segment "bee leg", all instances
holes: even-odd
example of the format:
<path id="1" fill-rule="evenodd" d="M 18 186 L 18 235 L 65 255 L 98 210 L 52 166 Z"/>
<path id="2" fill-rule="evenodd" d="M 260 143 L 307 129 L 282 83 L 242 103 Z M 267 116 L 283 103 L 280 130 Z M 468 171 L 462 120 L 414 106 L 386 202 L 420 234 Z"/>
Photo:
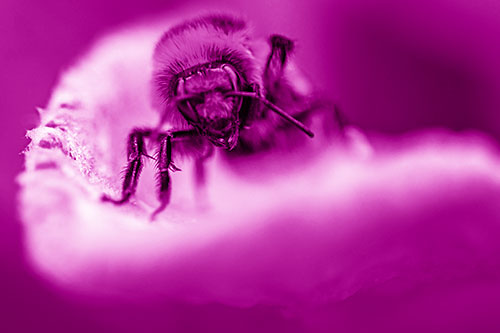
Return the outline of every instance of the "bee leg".
<path id="1" fill-rule="evenodd" d="M 279 35 L 273 35 L 269 38 L 269 42 L 271 45 L 271 51 L 267 61 L 266 66 L 264 72 L 264 80 L 265 84 L 264 86 L 268 92 L 272 95 L 274 91 L 279 90 L 279 85 L 283 76 L 283 70 L 287 61 L 289 54 L 293 51 L 294 45 L 292 41 L 286 37 Z"/>
<path id="2" fill-rule="evenodd" d="M 196 202 L 199 208 L 204 208 L 208 206 L 207 204 L 208 202 L 206 192 L 206 171 L 205 162 L 213 155 L 214 151 L 214 147 L 211 145 L 207 145 L 205 150 L 200 156 L 196 157 L 195 162 L 194 169 L 195 175 L 195 194 Z"/>
<path id="3" fill-rule="evenodd" d="M 122 198 L 118 200 L 112 198 L 106 195 L 101 196 L 103 201 L 111 202 L 116 205 L 121 205 L 127 202 L 136 190 L 139 177 L 143 167 L 142 156 L 147 156 L 144 143 L 144 137 L 150 134 L 150 130 L 141 130 L 135 129 L 129 136 L 127 149 L 128 157 L 128 161 L 122 188 Z"/>
<path id="4" fill-rule="evenodd" d="M 212 156 L 214 152 L 214 149 L 212 145 L 208 145 L 207 150 L 203 152 L 201 156 L 197 157 L 195 161 L 195 179 L 196 185 L 197 187 L 201 187 L 205 185 L 206 181 L 205 164 L 206 160 Z"/>
<path id="5" fill-rule="evenodd" d="M 153 212 L 151 216 L 151 220 L 154 220 L 155 216 L 165 209 L 168 204 L 170 200 L 170 196 L 171 192 L 169 169 L 173 171 L 179 170 L 172 162 L 172 134 L 166 134 L 160 135 L 160 141 L 158 153 L 158 161 L 157 165 L 158 169 L 157 179 L 158 181 L 158 198 L 160 202 L 160 206 Z"/>
<path id="6" fill-rule="evenodd" d="M 171 186 L 170 184 L 171 180 L 169 172 L 182 171 L 174 165 L 172 158 L 172 142 L 175 141 L 190 140 L 199 136 L 198 132 L 195 130 L 180 130 L 166 133 L 162 133 L 157 136 L 157 140 L 159 141 L 159 147 L 157 157 L 157 164 L 158 172 L 157 176 L 158 184 L 158 198 L 160 202 L 160 206 L 152 213 L 151 220 L 154 220 L 156 216 L 166 208 L 170 200 L 171 190 Z"/>

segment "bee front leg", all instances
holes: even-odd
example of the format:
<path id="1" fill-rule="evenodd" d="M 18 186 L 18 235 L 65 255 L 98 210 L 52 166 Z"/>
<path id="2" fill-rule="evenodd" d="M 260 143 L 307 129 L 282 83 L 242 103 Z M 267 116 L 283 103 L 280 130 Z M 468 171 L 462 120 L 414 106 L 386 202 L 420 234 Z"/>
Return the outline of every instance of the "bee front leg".
<path id="1" fill-rule="evenodd" d="M 172 145 L 173 135 L 169 133 L 170 134 L 163 134 L 159 136 L 160 143 L 159 146 L 157 161 L 158 172 L 157 176 L 158 184 L 158 198 L 160 202 L 160 206 L 153 212 L 151 216 L 151 220 L 154 220 L 157 214 L 158 214 L 164 210 L 168 204 L 170 200 L 171 190 L 171 180 L 170 176 L 169 171 L 180 171 L 173 163 L 172 158 Z"/>
<path id="2" fill-rule="evenodd" d="M 159 147 L 157 157 L 157 164 L 158 172 L 157 176 L 158 184 L 158 198 L 160 202 L 160 206 L 152 213 L 151 220 L 154 220 L 155 217 L 166 208 L 170 201 L 171 189 L 171 180 L 169 172 L 181 171 L 175 166 L 172 159 L 172 142 L 175 141 L 190 140 L 199 136 L 196 130 L 180 130 L 171 132 L 163 133 L 158 135 Z"/>
<path id="3" fill-rule="evenodd" d="M 288 59 L 290 53 L 293 51 L 294 45 L 293 41 L 281 35 L 273 35 L 268 39 L 271 47 L 271 51 L 268 58 L 264 72 L 264 86 L 266 90 L 271 96 L 280 90 L 280 86 L 283 76 L 283 71 Z"/>
<path id="4" fill-rule="evenodd" d="M 208 159 L 213 156 L 214 152 L 214 147 L 211 145 L 207 145 L 205 150 L 200 155 L 196 157 L 195 162 L 195 166 L 194 170 L 195 174 L 195 197 L 199 208 L 205 208 L 208 202 L 207 198 L 206 185 L 206 166 L 205 164 Z"/>
<path id="5" fill-rule="evenodd" d="M 196 186 L 200 188 L 206 185 L 206 175 L 205 164 L 206 160 L 213 156 L 214 152 L 214 147 L 210 144 L 202 154 L 196 158 L 195 163 L 195 182 Z"/>
<path id="6" fill-rule="evenodd" d="M 105 195 L 102 196 L 102 200 L 105 201 L 111 202 L 116 205 L 121 205 L 129 201 L 130 197 L 136 192 L 138 182 L 143 166 L 142 155 L 147 156 L 144 143 L 144 137 L 150 135 L 150 130 L 141 130 L 135 129 L 129 136 L 127 148 L 128 157 L 128 161 L 122 188 L 122 198 L 117 200 Z"/>

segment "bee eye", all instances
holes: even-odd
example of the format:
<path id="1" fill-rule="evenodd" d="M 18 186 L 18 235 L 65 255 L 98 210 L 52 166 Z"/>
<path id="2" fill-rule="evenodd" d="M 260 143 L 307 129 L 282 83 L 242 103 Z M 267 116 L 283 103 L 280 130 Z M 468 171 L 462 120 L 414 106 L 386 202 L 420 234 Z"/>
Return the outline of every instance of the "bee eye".
<path id="1" fill-rule="evenodd" d="M 198 116 L 193 106 L 190 101 L 186 100 L 179 103 L 178 104 L 178 108 L 179 110 L 186 120 L 193 122 L 197 122 L 198 120 Z"/>
<path id="2" fill-rule="evenodd" d="M 196 111 L 196 106 L 199 104 L 204 102 L 204 96 L 199 94 L 187 94 L 184 86 L 185 82 L 185 79 L 180 79 L 177 84 L 177 106 L 179 110 L 186 120 L 190 122 L 199 122 L 199 117 Z"/>
<path id="3" fill-rule="evenodd" d="M 226 73 L 229 78 L 230 79 L 233 90 L 239 90 L 239 83 L 240 81 L 233 67 L 227 64 L 226 64 L 222 66 L 222 68 Z"/>
<path id="4" fill-rule="evenodd" d="M 205 103 L 205 98 L 203 94 L 191 94 L 180 99 L 178 103 L 178 107 L 186 119 L 190 120 L 197 121 L 199 117 L 196 108 L 199 104 Z"/>
<path id="5" fill-rule="evenodd" d="M 193 106 L 197 106 L 198 104 L 202 104 L 205 102 L 205 98 L 204 94 L 195 94 L 191 96 L 191 98 L 187 101 Z"/>

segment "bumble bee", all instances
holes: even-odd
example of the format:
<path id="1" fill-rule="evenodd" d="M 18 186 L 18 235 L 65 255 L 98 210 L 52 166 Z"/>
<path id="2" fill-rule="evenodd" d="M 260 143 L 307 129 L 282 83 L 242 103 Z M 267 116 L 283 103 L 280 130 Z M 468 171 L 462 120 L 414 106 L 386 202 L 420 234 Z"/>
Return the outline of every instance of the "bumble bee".
<path id="1" fill-rule="evenodd" d="M 288 38 L 280 35 L 271 35 L 266 44 L 267 53 L 262 54 L 260 42 L 251 37 L 246 20 L 225 14 L 211 14 L 180 23 L 166 31 L 156 45 L 153 57 L 152 102 L 161 115 L 159 124 L 152 128 L 134 129 L 129 136 L 127 146 L 128 161 L 123 182 L 121 199 L 114 199 L 104 194 L 102 199 L 118 205 L 126 203 L 135 192 L 143 165 L 143 158 L 147 157 L 145 139 L 152 140 L 158 147 L 157 155 L 158 195 L 160 203 L 153 216 L 164 210 L 170 201 L 171 183 L 170 172 L 179 171 L 173 160 L 173 151 L 191 155 L 196 159 L 198 183 L 202 183 L 203 161 L 212 154 L 215 147 L 229 154 L 249 154 L 272 148 L 275 142 L 276 134 L 280 133 L 288 139 L 290 145 L 296 144 L 297 132 L 312 139 L 315 135 L 305 124 L 323 104 L 303 91 L 288 73 L 290 68 L 290 57 L 294 48 L 294 42 Z M 343 131 L 344 124 L 335 105 L 326 119 L 336 122 L 336 127 Z"/>

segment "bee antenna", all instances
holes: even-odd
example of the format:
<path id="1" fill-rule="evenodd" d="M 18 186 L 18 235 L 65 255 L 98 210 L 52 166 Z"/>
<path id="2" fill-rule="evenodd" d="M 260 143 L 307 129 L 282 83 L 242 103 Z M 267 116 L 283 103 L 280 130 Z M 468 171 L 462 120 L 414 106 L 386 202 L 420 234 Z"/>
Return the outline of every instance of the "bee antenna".
<path id="1" fill-rule="evenodd" d="M 227 92 L 226 96 L 235 96 L 248 97 L 259 100 L 263 104 L 268 108 L 273 111 L 286 120 L 301 130 L 307 135 L 312 138 L 314 137 L 314 133 L 309 129 L 301 122 L 291 116 L 283 110 L 268 100 L 264 98 L 258 94 L 254 92 L 231 91 L 233 92 Z"/>

